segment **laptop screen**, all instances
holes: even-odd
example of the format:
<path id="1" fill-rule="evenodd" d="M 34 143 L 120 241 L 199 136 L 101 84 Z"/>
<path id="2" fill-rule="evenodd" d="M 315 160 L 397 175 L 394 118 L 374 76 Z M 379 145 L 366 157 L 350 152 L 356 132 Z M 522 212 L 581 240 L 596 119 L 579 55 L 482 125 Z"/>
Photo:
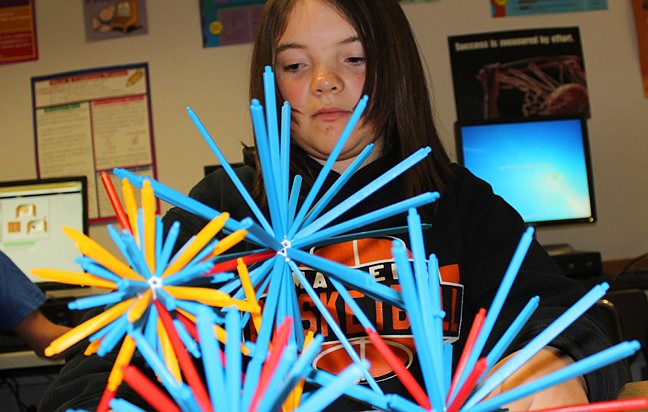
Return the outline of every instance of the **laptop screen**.
<path id="1" fill-rule="evenodd" d="M 73 242 L 62 230 L 63 226 L 71 227 L 87 235 L 88 231 L 87 190 L 87 179 L 83 176 L 78 177 L 51 178 L 5 182 L 0 182 L 0 249 L 34 282 L 45 289 L 50 282 L 33 275 L 31 271 L 35 268 L 48 268 L 78 272 L 83 271 L 75 261 L 80 255 Z"/>

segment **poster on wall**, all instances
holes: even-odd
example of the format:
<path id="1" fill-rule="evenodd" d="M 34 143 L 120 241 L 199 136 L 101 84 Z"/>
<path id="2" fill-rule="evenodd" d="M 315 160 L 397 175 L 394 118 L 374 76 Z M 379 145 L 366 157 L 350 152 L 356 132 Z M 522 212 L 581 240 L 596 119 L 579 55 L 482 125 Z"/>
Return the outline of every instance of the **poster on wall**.
<path id="1" fill-rule="evenodd" d="M 607 0 L 506 0 L 488 0 L 491 4 L 491 8 L 493 17 L 499 17 L 520 16 L 538 14 L 545 14 L 569 12 L 575 12 L 599 10 L 608 10 Z"/>
<path id="2" fill-rule="evenodd" d="M 648 98 L 648 0 L 632 0 L 635 25 L 636 29 L 638 50 L 640 62 L 640 68 L 642 76 L 643 89 L 645 98 Z"/>
<path id="3" fill-rule="evenodd" d="M 0 64 L 3 64 L 36 60 L 38 57 L 38 52 L 35 23 L 34 0 L 0 0 Z"/>
<path id="4" fill-rule="evenodd" d="M 589 118 L 590 108 L 580 36 L 578 27 L 534 29 L 452 36 L 448 37 L 458 121 L 468 121 L 503 118 L 511 119 L 549 115 L 583 114 Z"/>
<path id="5" fill-rule="evenodd" d="M 148 33 L 148 26 L 145 0 L 83 0 L 83 9 L 85 25 L 86 41 L 90 42 L 94 41 L 134 36 Z"/>
<path id="6" fill-rule="evenodd" d="M 203 47 L 213 47 L 249 43 L 253 42 L 256 31 L 262 10 L 266 0 L 200 0 L 200 11 L 203 43 Z"/>
<path id="7" fill-rule="evenodd" d="M 32 78 L 33 119 L 34 123 L 37 171 L 38 178 L 85 175 L 88 179 L 88 200 L 90 221 L 94 223 L 115 218 L 114 211 L 101 180 L 101 172 L 107 172 L 116 188 L 121 188 L 120 180 L 111 173 L 117 166 L 142 176 L 156 178 L 154 147 L 147 63 L 108 67 Z"/>

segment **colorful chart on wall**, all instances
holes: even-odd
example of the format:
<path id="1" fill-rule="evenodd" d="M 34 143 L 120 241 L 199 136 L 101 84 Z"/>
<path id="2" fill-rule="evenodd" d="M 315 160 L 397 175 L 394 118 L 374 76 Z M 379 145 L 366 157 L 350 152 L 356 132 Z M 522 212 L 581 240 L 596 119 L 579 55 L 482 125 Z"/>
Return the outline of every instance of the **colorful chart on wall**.
<path id="1" fill-rule="evenodd" d="M 203 47 L 213 47 L 249 43 L 253 41 L 261 12 L 266 1 L 264 0 L 201 0 L 200 5 L 201 22 L 203 42 Z"/>
<path id="2" fill-rule="evenodd" d="M 519 16 L 537 14 L 544 14 L 585 11 L 600 10 L 608 10 L 607 0 L 490 0 L 492 13 L 493 17 L 500 17 Z"/>
<path id="3" fill-rule="evenodd" d="M 0 64 L 3 64 L 35 60 L 38 58 L 38 53 L 33 0 L 0 0 Z"/>
<path id="4" fill-rule="evenodd" d="M 547 115 L 590 114 L 589 100 L 580 35 L 578 27 L 534 29 L 452 36 L 448 37 L 458 121 L 505 118 L 512 119 Z"/>
<path id="5" fill-rule="evenodd" d="M 111 171 L 116 167 L 122 167 L 142 176 L 156 177 L 148 72 L 148 63 L 118 66 L 64 73 L 32 78 L 33 114 L 36 146 L 37 174 L 39 178 L 83 175 L 88 177 L 89 207 L 89 217 L 91 222 L 114 219 L 114 211 L 107 195 L 101 186 L 101 171 L 107 171 L 115 179 Z"/>

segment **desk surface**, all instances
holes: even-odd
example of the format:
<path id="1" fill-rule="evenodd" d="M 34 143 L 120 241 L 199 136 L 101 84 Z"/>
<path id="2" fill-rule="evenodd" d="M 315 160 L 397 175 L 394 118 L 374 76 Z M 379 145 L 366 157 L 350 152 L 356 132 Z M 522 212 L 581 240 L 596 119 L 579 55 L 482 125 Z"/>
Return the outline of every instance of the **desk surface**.
<path id="1" fill-rule="evenodd" d="M 0 371 L 15 369 L 19 369 L 43 367 L 62 365 L 65 359 L 61 358 L 56 360 L 38 357 L 33 351 L 21 351 L 19 352 L 4 353 L 0 354 Z"/>

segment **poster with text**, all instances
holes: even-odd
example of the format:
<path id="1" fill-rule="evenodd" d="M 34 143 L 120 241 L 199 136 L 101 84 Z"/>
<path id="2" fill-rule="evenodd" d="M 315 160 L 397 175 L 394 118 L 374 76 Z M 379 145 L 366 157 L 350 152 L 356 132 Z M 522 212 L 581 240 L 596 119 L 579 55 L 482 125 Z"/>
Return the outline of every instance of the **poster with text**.
<path id="1" fill-rule="evenodd" d="M 212 47 L 232 45 L 253 42 L 256 32 L 261 14 L 266 0 L 200 0 L 200 9 L 203 43 L 203 47 Z"/>
<path id="2" fill-rule="evenodd" d="M 636 29 L 638 51 L 640 62 L 640 71 L 641 69 L 644 96 L 648 99 L 648 0 L 632 0 L 635 25 Z"/>
<path id="3" fill-rule="evenodd" d="M 493 17 L 523 16 L 525 15 L 588 11 L 599 10 L 608 10 L 607 0 L 489 0 L 491 3 L 491 8 Z"/>
<path id="4" fill-rule="evenodd" d="M 148 64 L 139 64 L 96 69 L 32 78 L 33 111 L 36 146 L 37 173 L 39 178 L 84 175 L 88 177 L 89 207 L 89 217 L 91 222 L 115 219 L 115 213 L 101 180 L 101 172 L 107 171 L 117 192 L 121 195 L 121 182 L 111 173 L 115 167 L 129 170 L 139 175 L 156 178 L 148 73 Z"/>
<path id="5" fill-rule="evenodd" d="M 589 118 L 590 108 L 580 36 L 578 27 L 566 27 L 498 32 L 454 36 L 448 37 L 458 121 L 467 121 L 504 118 L 509 119 L 553 115 L 583 114 Z"/>
<path id="6" fill-rule="evenodd" d="M 3 64 L 36 60 L 38 57 L 38 53 L 35 22 L 35 16 L 33 0 L 0 0 L 0 64 Z"/>
<path id="7" fill-rule="evenodd" d="M 88 42 L 146 34 L 148 31 L 148 26 L 145 0 L 83 0 L 86 39 Z"/>

